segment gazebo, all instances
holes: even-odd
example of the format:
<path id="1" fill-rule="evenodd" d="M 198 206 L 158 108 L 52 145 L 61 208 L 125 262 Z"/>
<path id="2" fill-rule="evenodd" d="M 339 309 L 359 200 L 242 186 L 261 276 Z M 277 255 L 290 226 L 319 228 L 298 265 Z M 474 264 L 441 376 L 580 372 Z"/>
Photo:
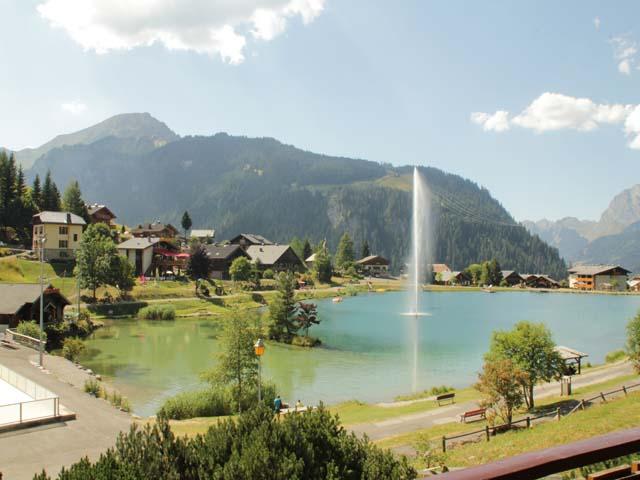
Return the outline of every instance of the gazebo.
<path id="1" fill-rule="evenodd" d="M 584 353 L 568 347 L 564 346 L 555 346 L 555 351 L 559 353 L 560 356 L 564 362 L 567 369 L 575 369 L 577 365 L 577 374 L 581 374 L 581 362 L 582 358 L 588 357 L 588 354 Z"/>

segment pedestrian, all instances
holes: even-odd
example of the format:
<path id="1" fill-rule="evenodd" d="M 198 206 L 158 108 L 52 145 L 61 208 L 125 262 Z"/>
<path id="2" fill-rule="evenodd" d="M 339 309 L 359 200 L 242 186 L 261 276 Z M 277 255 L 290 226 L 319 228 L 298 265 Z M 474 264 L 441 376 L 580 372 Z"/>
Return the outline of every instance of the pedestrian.
<path id="1" fill-rule="evenodd" d="M 300 399 L 298 399 L 295 405 L 295 410 L 297 411 L 302 408 L 303 408 L 304 405 L 302 403 Z"/>
<path id="2" fill-rule="evenodd" d="M 274 400 L 274 410 L 276 414 L 279 414 L 282 408 L 282 401 L 279 395 L 278 394 Z"/>

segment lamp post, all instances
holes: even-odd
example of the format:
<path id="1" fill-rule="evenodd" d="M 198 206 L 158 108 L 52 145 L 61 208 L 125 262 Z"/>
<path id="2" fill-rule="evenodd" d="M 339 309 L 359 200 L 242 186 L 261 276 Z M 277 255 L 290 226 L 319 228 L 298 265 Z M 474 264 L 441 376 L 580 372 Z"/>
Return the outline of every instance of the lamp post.
<path id="1" fill-rule="evenodd" d="M 40 320 L 39 365 L 42 369 L 43 365 L 43 352 L 44 314 L 44 245 L 46 241 L 46 234 L 39 234 L 38 241 L 40 249 L 39 254 L 40 252 Z"/>
<path id="2" fill-rule="evenodd" d="M 262 400 L 261 393 L 261 356 L 265 353 L 265 348 L 263 340 L 259 338 L 254 345 L 254 349 L 255 353 L 258 358 L 258 403 L 260 404 Z"/>

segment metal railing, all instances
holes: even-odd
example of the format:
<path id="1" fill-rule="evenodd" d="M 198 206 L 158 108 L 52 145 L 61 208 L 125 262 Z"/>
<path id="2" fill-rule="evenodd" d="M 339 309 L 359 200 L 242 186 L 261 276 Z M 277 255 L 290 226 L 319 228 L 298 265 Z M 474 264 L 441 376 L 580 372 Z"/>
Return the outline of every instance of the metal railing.
<path id="1" fill-rule="evenodd" d="M 60 415 L 60 410 L 59 397 L 49 390 L 29 379 L 0 364 L 0 379 L 33 399 L 4 405 L 0 405 L 0 425 L 4 425 L 17 423 L 50 417 L 56 417 Z"/>
<path id="2" fill-rule="evenodd" d="M 583 399 L 572 409 L 564 415 L 561 415 L 561 409 L 557 408 L 548 412 L 535 416 L 530 416 L 511 422 L 511 424 L 504 424 L 491 426 L 486 425 L 484 429 L 448 436 L 442 436 L 442 451 L 446 453 L 447 449 L 447 442 L 453 440 L 473 436 L 480 438 L 485 437 L 487 442 L 490 441 L 490 437 L 494 436 L 498 433 L 510 430 L 514 425 L 525 424 L 528 429 L 533 421 L 548 417 L 556 417 L 559 421 L 563 416 L 565 417 L 572 414 L 579 409 L 585 409 L 586 405 L 598 400 L 605 402 L 607 397 L 622 393 L 626 396 L 629 391 L 640 387 L 640 383 L 628 386 L 622 386 L 621 388 L 607 392 L 601 392 L 594 396 L 589 398 Z"/>

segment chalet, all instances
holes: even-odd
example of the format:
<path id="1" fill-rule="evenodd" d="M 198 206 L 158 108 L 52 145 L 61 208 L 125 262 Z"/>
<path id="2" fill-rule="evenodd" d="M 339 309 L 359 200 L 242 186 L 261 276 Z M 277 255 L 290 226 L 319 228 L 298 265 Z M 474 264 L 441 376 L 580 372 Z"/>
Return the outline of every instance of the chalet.
<path id="1" fill-rule="evenodd" d="M 452 272 L 448 265 L 444 264 L 433 264 L 432 267 L 432 271 L 435 277 L 438 273 L 448 272 Z"/>
<path id="2" fill-rule="evenodd" d="M 622 291 L 626 290 L 627 284 L 627 277 L 630 271 L 618 265 L 584 265 L 569 268 L 569 287 L 574 289 L 587 290 L 611 290 Z"/>
<path id="3" fill-rule="evenodd" d="M 240 245 L 207 245 L 206 248 L 209 259 L 210 269 L 211 267 L 210 274 L 211 278 L 225 280 L 230 278 L 229 273 L 229 269 L 233 260 L 239 257 L 244 257 L 249 258 L 249 255 L 242 249 Z"/>
<path id="4" fill-rule="evenodd" d="M 40 316 L 40 284 L 4 283 L 0 285 L 0 325 L 5 325 L 11 327 L 15 327 L 21 321 L 39 320 Z M 61 294 L 59 290 L 49 285 L 44 290 L 44 322 L 53 322 L 62 320 L 65 306 L 70 305 L 70 302 Z"/>
<path id="5" fill-rule="evenodd" d="M 636 278 L 635 278 L 628 281 L 627 284 L 629 291 L 638 292 L 640 292 L 640 279 Z"/>
<path id="6" fill-rule="evenodd" d="M 446 285 L 452 285 L 467 286 L 471 284 L 471 279 L 470 275 L 463 271 L 446 271 L 440 273 L 440 279 L 439 283 Z"/>
<path id="7" fill-rule="evenodd" d="M 39 256 L 42 247 L 45 260 L 65 260 L 73 258 L 79 245 L 83 230 L 86 223 L 84 219 L 72 213 L 66 212 L 59 212 L 43 211 L 33 216 L 33 242 L 32 249 Z M 44 238 L 44 245 L 40 244 L 40 238 Z"/>
<path id="8" fill-rule="evenodd" d="M 109 208 L 104 205 L 92 204 L 87 206 L 87 210 L 89 217 L 90 223 L 94 224 L 97 223 L 103 223 L 107 225 L 112 228 L 116 227 L 113 221 L 117 217 Z"/>
<path id="9" fill-rule="evenodd" d="M 289 245 L 268 245 L 251 245 L 246 248 L 247 253 L 252 262 L 258 262 L 261 269 L 271 269 L 275 271 L 302 271 L 306 270 L 306 266 Z"/>
<path id="10" fill-rule="evenodd" d="M 316 254 L 314 253 L 311 255 L 306 259 L 305 258 L 305 263 L 309 269 L 313 268 L 315 262 L 316 256 Z"/>
<path id="11" fill-rule="evenodd" d="M 155 222 L 154 223 L 142 224 L 131 230 L 132 235 L 137 238 L 165 238 L 172 239 L 178 236 L 179 233 L 177 229 L 170 224 L 166 224 Z"/>
<path id="12" fill-rule="evenodd" d="M 502 270 L 502 278 L 506 285 L 510 287 L 517 286 L 522 284 L 524 280 L 522 276 L 518 272 L 514 270 Z"/>
<path id="13" fill-rule="evenodd" d="M 202 243 L 211 244 L 215 236 L 215 229 L 192 229 L 190 233 L 190 238 L 195 239 Z"/>
<path id="14" fill-rule="evenodd" d="M 555 288 L 559 288 L 560 286 L 559 282 L 547 275 L 541 274 L 521 274 L 522 277 L 527 288 L 543 288 L 548 289 Z"/>
<path id="15" fill-rule="evenodd" d="M 154 247 L 159 244 L 160 240 L 157 238 L 148 238 L 150 237 L 138 238 L 134 237 L 119 244 L 117 247 L 119 254 L 125 257 L 134 265 L 135 271 L 135 275 L 148 275 L 151 271 L 154 258 Z"/>
<path id="16" fill-rule="evenodd" d="M 368 275 L 374 275 L 387 274 L 389 269 L 390 262 L 385 258 L 381 256 L 377 255 L 370 255 L 359 260 L 355 262 L 358 270 Z"/>
<path id="17" fill-rule="evenodd" d="M 230 240 L 229 243 L 235 245 L 240 245 L 243 249 L 247 250 L 250 246 L 269 245 L 274 245 L 274 242 L 271 241 L 260 235 L 254 234 L 247 234 L 241 233 L 235 237 Z"/>

